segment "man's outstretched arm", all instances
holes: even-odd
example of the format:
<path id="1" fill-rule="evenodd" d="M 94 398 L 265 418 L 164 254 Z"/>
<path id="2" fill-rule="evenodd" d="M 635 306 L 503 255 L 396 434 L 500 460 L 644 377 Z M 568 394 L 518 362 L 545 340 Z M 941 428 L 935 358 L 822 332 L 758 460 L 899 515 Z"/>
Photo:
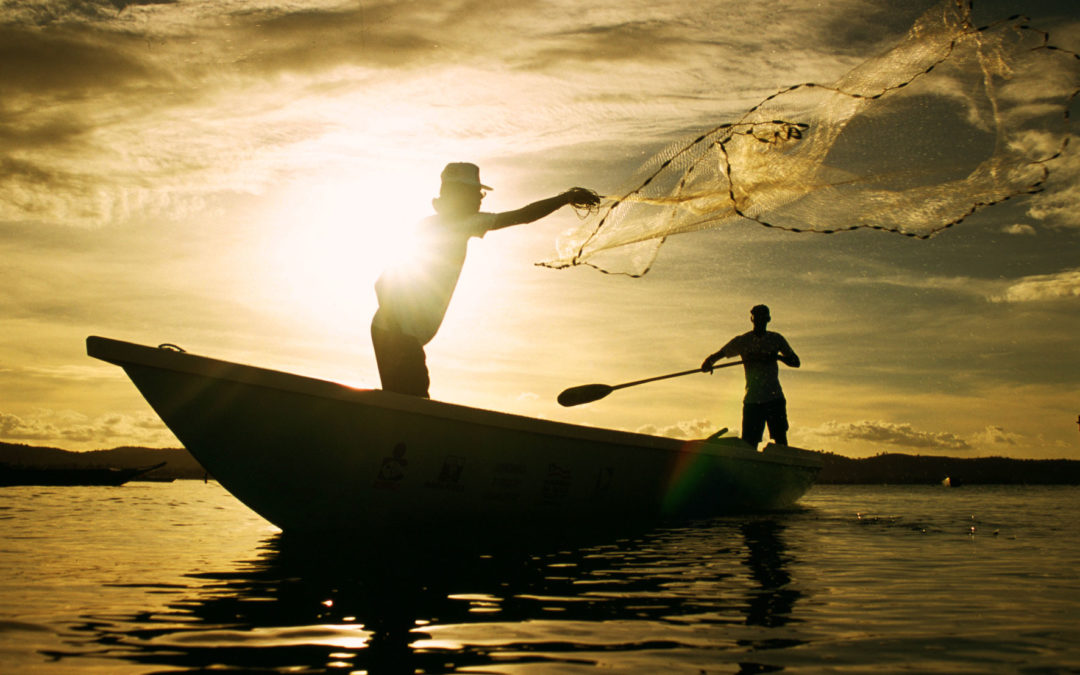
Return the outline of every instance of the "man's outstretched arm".
<path id="1" fill-rule="evenodd" d="M 585 188 L 576 187 L 553 197 L 537 201 L 516 210 L 495 214 L 495 223 L 491 229 L 494 230 L 516 225 L 534 222 L 552 213 L 565 205 L 588 207 L 598 205 L 601 199 L 595 193 Z"/>

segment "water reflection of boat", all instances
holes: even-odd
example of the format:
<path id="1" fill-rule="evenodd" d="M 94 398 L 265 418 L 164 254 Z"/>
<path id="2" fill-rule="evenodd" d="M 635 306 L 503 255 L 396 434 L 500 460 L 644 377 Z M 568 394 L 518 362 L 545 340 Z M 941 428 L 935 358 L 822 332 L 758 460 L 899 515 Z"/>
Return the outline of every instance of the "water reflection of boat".
<path id="1" fill-rule="evenodd" d="M 155 465 L 139 468 L 87 467 L 45 468 L 0 465 L 0 486 L 118 486 L 165 465 L 165 461 Z"/>
<path id="2" fill-rule="evenodd" d="M 64 652 L 46 653 L 47 657 L 113 659 L 174 672 L 219 669 L 231 672 L 332 672 L 406 673 L 427 672 L 574 672 L 598 667 L 614 672 L 698 672 L 703 661 L 724 672 L 764 673 L 782 669 L 775 664 L 808 640 L 794 614 L 803 594 L 791 586 L 792 567 L 798 564 L 785 542 L 784 531 L 792 513 L 713 518 L 661 527 L 621 526 L 551 532 L 512 541 L 491 541 L 476 529 L 462 537 L 447 531 L 431 538 L 405 537 L 384 540 L 374 549 L 368 537 L 308 537 L 277 534 L 264 541 L 256 558 L 190 574 L 184 585 L 148 586 L 154 605 L 127 615 L 85 616 Z"/>
<path id="3" fill-rule="evenodd" d="M 572 524 L 588 519 L 701 514 L 789 508 L 810 486 L 821 465 L 815 453 L 773 444 L 759 452 L 736 438 L 687 441 L 572 425 L 471 408 L 376 390 L 364 390 L 286 373 L 92 336 L 86 341 L 89 355 L 119 365 L 178 438 L 204 467 L 241 501 L 287 532 L 437 525 L 452 527 L 479 523 L 536 521 Z"/>

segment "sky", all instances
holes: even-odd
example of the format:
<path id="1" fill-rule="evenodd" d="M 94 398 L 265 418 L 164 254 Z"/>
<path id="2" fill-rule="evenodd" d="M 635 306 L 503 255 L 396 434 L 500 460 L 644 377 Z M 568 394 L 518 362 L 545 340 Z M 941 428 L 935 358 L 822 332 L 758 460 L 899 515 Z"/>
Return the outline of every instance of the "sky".
<path id="1" fill-rule="evenodd" d="M 290 1 L 21 0 L 0 6 L 0 441 L 85 450 L 127 445 L 179 446 L 118 368 L 86 357 L 84 338 L 99 335 L 146 344 L 175 343 L 191 352 L 367 387 L 379 386 L 368 326 L 376 305 L 372 285 L 398 233 L 430 212 L 441 168 L 449 161 L 473 161 L 492 190 L 483 209 L 505 211 L 578 185 L 615 195 L 639 165 L 667 143 L 737 116 L 777 90 L 801 82 L 830 82 L 896 42 L 933 2 L 876 0 L 716 2 L 522 0 L 514 3 L 439 0 L 374 2 Z M 585 407 L 561 408 L 554 399 L 566 387 L 595 382 L 614 384 L 692 368 L 733 336 L 750 329 L 748 309 L 763 302 L 804 364 L 799 370 L 781 368 L 794 445 L 861 457 L 883 452 L 1080 459 L 1080 143 L 1055 163 L 1045 191 L 983 210 L 926 242 L 868 230 L 826 236 L 775 231 L 747 221 L 670 238 L 644 278 L 608 275 L 583 267 L 555 271 L 534 264 L 553 257 L 558 239 L 583 223 L 573 209 L 475 241 L 445 323 L 427 351 L 434 399 L 537 417 L 688 439 L 739 426 L 743 378 L 736 368 L 623 389 Z M 1080 51 L 1080 10 L 1073 1 L 995 2 L 976 3 L 977 23 L 1024 12 L 1062 48 Z"/>

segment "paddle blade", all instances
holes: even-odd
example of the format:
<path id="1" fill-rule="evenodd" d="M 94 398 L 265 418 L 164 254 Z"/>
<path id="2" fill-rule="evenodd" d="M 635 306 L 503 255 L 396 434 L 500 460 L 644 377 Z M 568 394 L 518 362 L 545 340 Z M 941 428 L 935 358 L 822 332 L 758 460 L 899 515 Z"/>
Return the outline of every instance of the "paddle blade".
<path id="1" fill-rule="evenodd" d="M 565 407 L 570 407 L 594 401 L 604 397 L 613 391 L 613 386 L 602 384 L 589 384 L 574 387 L 564 390 L 557 398 L 558 403 Z"/>

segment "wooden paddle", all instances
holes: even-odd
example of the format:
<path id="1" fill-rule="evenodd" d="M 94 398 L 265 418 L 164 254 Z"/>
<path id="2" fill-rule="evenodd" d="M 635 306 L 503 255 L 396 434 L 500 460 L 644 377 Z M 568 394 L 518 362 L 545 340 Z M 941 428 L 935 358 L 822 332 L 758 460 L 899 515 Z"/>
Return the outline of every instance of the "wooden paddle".
<path id="1" fill-rule="evenodd" d="M 569 407 L 591 402 L 601 399 L 616 390 L 655 381 L 697 373 L 708 372 L 712 371 L 703 371 L 700 367 L 693 369 L 659 376 L 615 385 L 597 384 L 589 384 L 568 388 L 558 395 L 557 399 L 560 405 Z M 742 364 L 742 360 L 713 366 L 713 369 L 724 368 Z"/>

